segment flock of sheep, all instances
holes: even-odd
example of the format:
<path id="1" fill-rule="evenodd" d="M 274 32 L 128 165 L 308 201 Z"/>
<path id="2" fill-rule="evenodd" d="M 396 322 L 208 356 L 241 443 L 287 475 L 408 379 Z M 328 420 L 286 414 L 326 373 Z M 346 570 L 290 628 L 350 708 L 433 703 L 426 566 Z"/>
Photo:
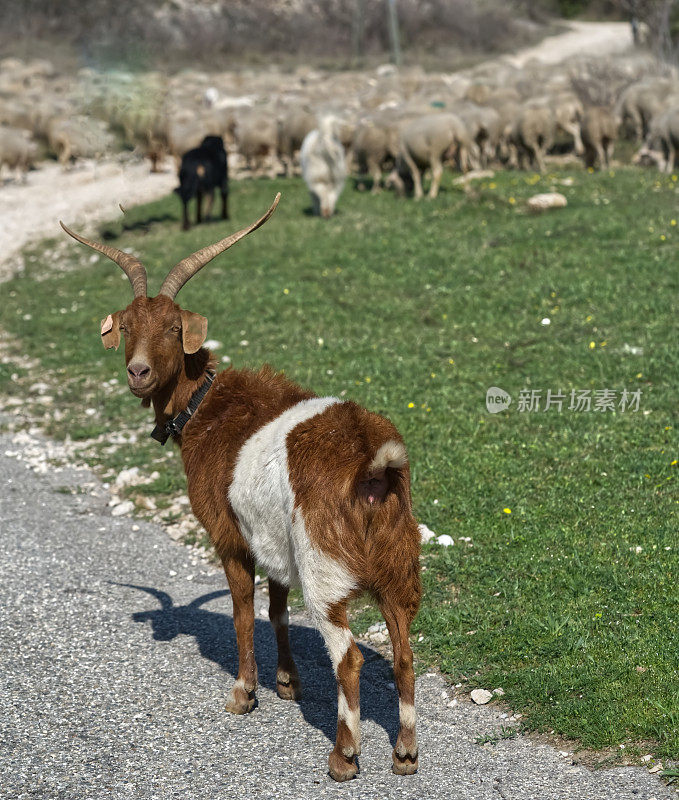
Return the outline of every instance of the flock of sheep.
<path id="1" fill-rule="evenodd" d="M 94 158 L 129 150 L 149 157 L 154 171 L 170 156 L 178 166 L 182 156 L 209 135 L 222 137 L 228 150 L 230 174 L 293 174 L 302 167 L 317 214 L 331 215 L 347 174 L 356 174 L 359 186 L 371 185 L 373 193 L 388 185 L 401 194 L 411 191 L 417 199 L 423 195 L 423 174 L 430 171 L 429 197 L 436 197 L 446 165 L 465 171 L 492 166 L 543 171 L 547 154 L 574 152 L 590 167 L 607 167 L 618 135 L 639 142 L 634 163 L 654 163 L 662 170 L 674 170 L 679 137 L 679 81 L 671 69 L 645 56 L 634 55 L 580 59 L 554 66 L 532 63 L 518 69 L 500 60 L 460 73 L 427 73 L 415 67 L 398 70 L 387 64 L 373 71 L 328 73 L 303 67 L 292 73 L 243 71 L 215 74 L 187 70 L 170 77 L 155 73 L 100 72 L 87 67 L 74 75 L 60 74 L 49 61 L 6 59 L 0 62 L 0 176 L 4 167 L 23 173 L 38 160 L 53 157 L 66 167 L 77 158 Z"/>

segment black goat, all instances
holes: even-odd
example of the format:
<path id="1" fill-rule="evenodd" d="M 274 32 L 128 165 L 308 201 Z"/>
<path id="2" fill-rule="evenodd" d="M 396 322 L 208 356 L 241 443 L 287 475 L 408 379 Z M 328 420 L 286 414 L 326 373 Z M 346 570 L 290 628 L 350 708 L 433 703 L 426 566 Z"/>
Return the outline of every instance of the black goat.
<path id="1" fill-rule="evenodd" d="M 196 224 L 202 223 L 202 206 L 203 196 L 207 195 L 206 217 L 209 218 L 212 208 L 215 188 L 219 188 L 222 200 L 222 219 L 229 219 L 228 208 L 228 168 L 227 157 L 222 138 L 218 136 L 206 136 L 200 146 L 188 151 L 183 155 L 179 172 L 180 186 L 174 190 L 181 198 L 183 205 L 183 229 L 187 231 L 190 227 L 188 212 L 188 202 L 195 197 L 197 205 Z"/>

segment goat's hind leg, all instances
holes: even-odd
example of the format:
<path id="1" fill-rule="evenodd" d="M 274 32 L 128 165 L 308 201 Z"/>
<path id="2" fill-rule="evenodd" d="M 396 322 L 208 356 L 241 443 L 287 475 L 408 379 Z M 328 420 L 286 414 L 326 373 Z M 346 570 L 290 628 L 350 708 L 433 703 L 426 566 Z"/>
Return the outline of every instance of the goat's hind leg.
<path id="1" fill-rule="evenodd" d="M 245 714 L 254 708 L 256 701 L 255 692 L 257 685 L 257 670 L 254 651 L 254 562 L 247 553 L 241 553 L 223 559 L 224 567 L 232 596 L 234 624 L 236 632 L 239 660 L 238 676 L 227 698 L 226 710 L 235 714 Z"/>
<path id="2" fill-rule="evenodd" d="M 326 611 L 315 613 L 319 609 L 313 609 L 312 613 L 325 642 L 331 659 L 337 682 L 338 694 L 338 714 L 336 744 L 329 756 L 329 770 L 331 777 L 337 781 L 345 781 L 354 777 L 358 771 L 358 766 L 354 758 L 360 754 L 360 672 L 364 659 L 354 640 L 348 624 L 346 609 L 348 598 L 330 606 Z"/>
<path id="3" fill-rule="evenodd" d="M 418 768 L 418 750 L 416 734 L 416 714 L 414 702 L 415 679 L 414 675 L 412 650 L 409 641 L 410 628 L 416 609 L 405 606 L 392 598 L 380 601 L 380 607 L 386 622 L 392 643 L 394 662 L 394 677 L 399 696 L 399 730 L 396 745 L 392 754 L 394 774 L 414 774 Z"/>
<path id="4" fill-rule="evenodd" d="M 302 697 L 301 685 L 298 672 L 291 653 L 289 639 L 289 620 L 287 606 L 288 588 L 270 578 L 269 583 L 269 617 L 276 636 L 278 649 L 278 660 L 276 681 L 278 694 L 281 699 L 290 700 L 298 700 Z"/>

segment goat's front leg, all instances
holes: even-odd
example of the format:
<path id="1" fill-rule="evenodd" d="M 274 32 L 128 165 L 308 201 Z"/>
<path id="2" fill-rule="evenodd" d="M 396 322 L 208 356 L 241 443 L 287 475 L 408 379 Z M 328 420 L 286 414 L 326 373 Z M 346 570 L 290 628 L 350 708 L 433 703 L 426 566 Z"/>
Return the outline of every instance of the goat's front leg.
<path id="1" fill-rule="evenodd" d="M 291 653 L 289 639 L 289 617 L 287 607 L 288 588 L 270 578 L 269 583 L 269 617 L 276 636 L 278 649 L 278 661 L 276 681 L 278 696 L 286 700 L 298 700 L 302 697 L 301 685 L 298 672 Z"/>
<path id="2" fill-rule="evenodd" d="M 413 655 L 409 640 L 410 627 L 414 613 L 392 601 L 383 601 L 380 605 L 392 642 L 394 661 L 394 677 L 399 696 L 399 730 L 396 745 L 392 753 L 393 763 L 393 771 L 397 774 L 414 774 L 418 768 L 418 750 L 416 732 L 416 714 L 414 700 L 415 680 L 413 666 Z"/>
<path id="3" fill-rule="evenodd" d="M 364 659 L 354 640 L 348 625 L 346 610 L 346 599 L 330 607 L 327 614 L 319 622 L 319 628 L 327 646 L 336 676 L 338 692 L 338 715 L 336 743 L 329 756 L 329 770 L 331 777 L 338 781 L 344 781 L 353 778 L 359 769 L 354 758 L 360 754 L 360 672 Z"/>
<path id="4" fill-rule="evenodd" d="M 196 196 L 196 224 L 201 224 L 203 220 L 203 192 L 200 190 L 198 190 Z"/>
<path id="5" fill-rule="evenodd" d="M 207 192 L 206 208 L 204 214 L 204 218 L 209 220 L 211 218 L 214 199 L 214 189 L 212 189 Z"/>
<path id="6" fill-rule="evenodd" d="M 255 692 L 257 685 L 257 669 L 254 651 L 254 563 L 251 557 L 244 554 L 224 559 L 224 566 L 232 597 L 234 624 L 236 632 L 239 660 L 238 677 L 227 698 L 226 711 L 237 714 L 245 714 L 253 709 L 256 701 Z"/>

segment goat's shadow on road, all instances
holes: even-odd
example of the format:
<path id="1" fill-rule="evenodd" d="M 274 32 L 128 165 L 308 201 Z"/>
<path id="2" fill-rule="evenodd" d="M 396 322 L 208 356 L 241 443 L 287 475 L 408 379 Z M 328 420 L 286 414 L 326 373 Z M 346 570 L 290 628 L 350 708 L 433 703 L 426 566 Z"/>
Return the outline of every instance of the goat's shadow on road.
<path id="1" fill-rule="evenodd" d="M 204 608 L 205 603 L 228 596 L 228 590 L 220 590 L 201 595 L 185 605 L 175 605 L 169 593 L 152 587 L 119 583 L 118 585 L 148 593 L 159 602 L 160 608 L 134 612 L 131 616 L 135 622 L 150 623 L 153 638 L 158 641 L 170 641 L 181 635 L 194 637 L 202 657 L 212 661 L 235 678 L 238 670 L 237 644 L 232 615 Z M 332 667 L 320 634 L 312 627 L 290 624 L 291 645 L 302 683 L 303 698 L 298 703 L 305 720 L 319 730 L 333 743 L 336 735 L 336 684 Z M 398 699 L 395 691 L 389 691 L 388 683 L 394 680 L 391 664 L 374 650 L 359 643 L 365 661 L 361 674 L 361 718 L 373 720 L 387 732 L 393 748 L 398 734 Z M 276 693 L 277 646 L 269 620 L 256 618 L 254 638 L 259 684 Z M 224 699 L 230 686 L 224 686 Z"/>

